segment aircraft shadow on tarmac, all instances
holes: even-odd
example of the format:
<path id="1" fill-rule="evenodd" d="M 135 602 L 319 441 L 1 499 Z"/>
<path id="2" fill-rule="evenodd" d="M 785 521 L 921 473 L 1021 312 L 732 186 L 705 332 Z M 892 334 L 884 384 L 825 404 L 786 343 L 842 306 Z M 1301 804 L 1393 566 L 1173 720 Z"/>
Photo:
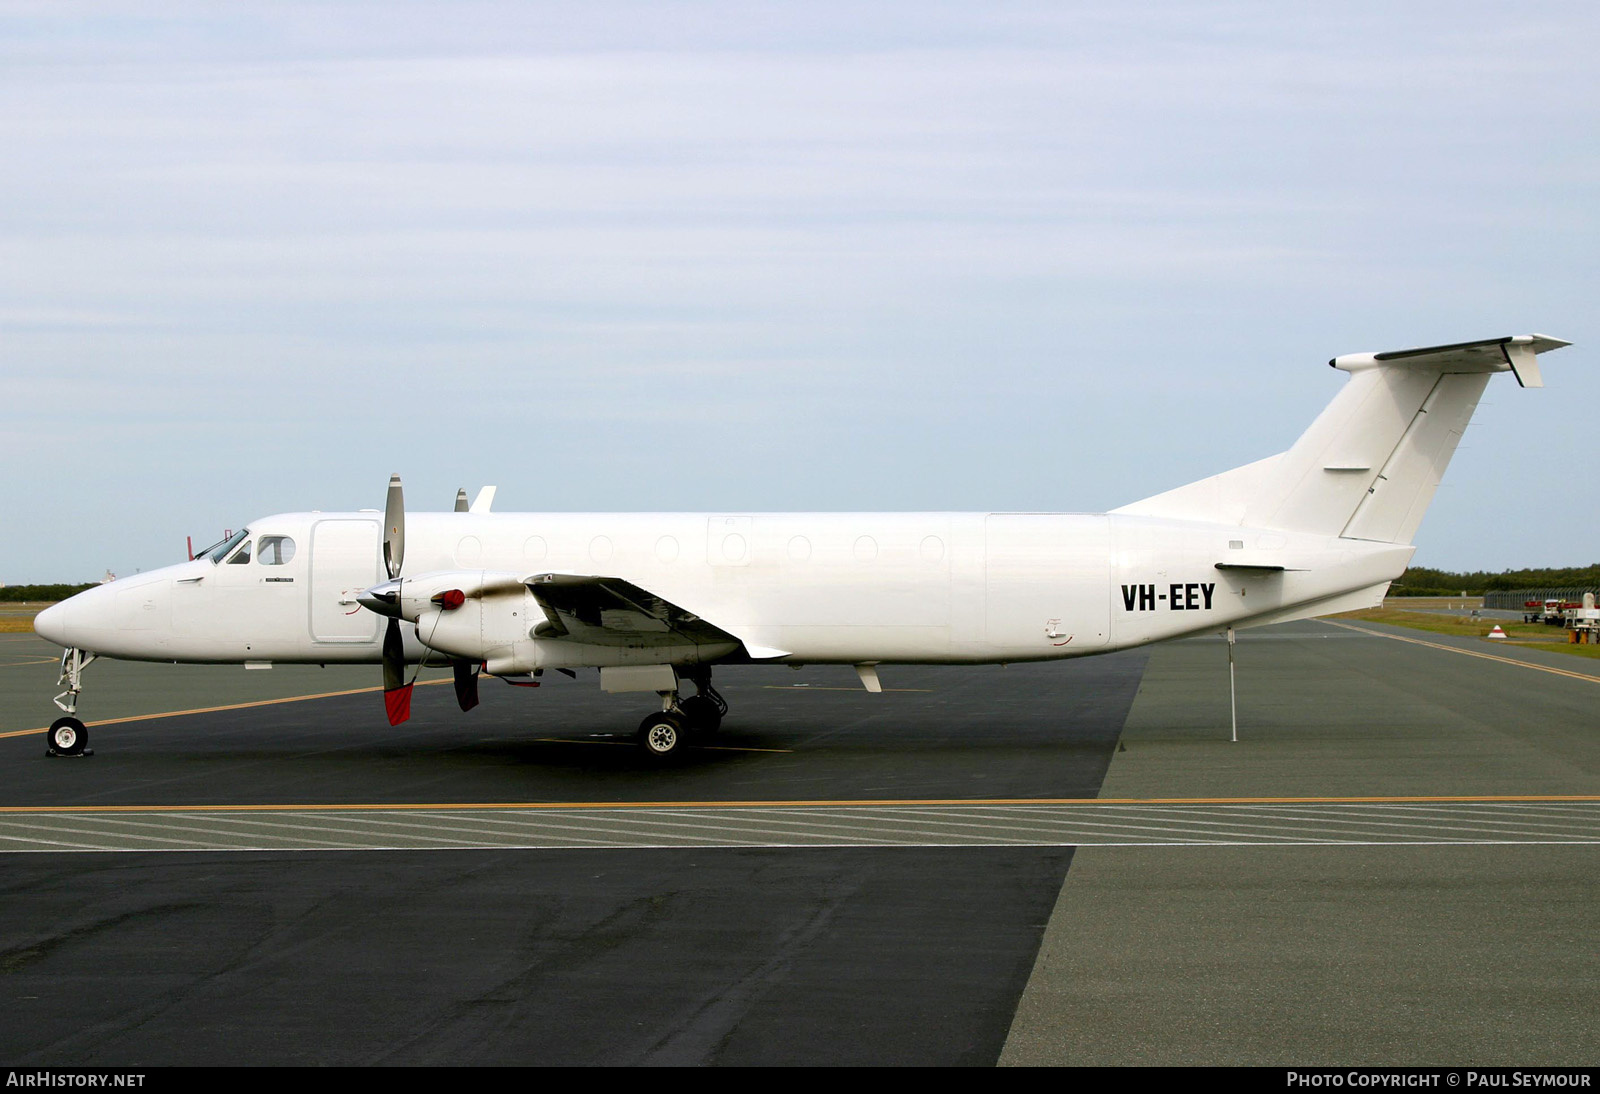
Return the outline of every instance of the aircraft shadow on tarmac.
<path id="1" fill-rule="evenodd" d="M 398 727 L 385 726 L 371 695 L 360 694 L 94 727 L 97 755 L 86 762 L 41 760 L 10 804 L 130 804 L 485 801 L 782 800 L 917 798 L 1092 797 L 1098 790 L 1147 657 L 1139 650 L 1069 665 L 897 669 L 895 693 L 868 695 L 855 687 L 795 686 L 789 673 L 731 681 L 726 690 L 734 709 L 720 734 L 664 763 L 635 747 L 628 705 L 583 686 L 552 687 L 535 696 L 486 689 L 482 706 L 465 715 L 454 710 L 447 688 L 422 689 L 412 720 Z"/>

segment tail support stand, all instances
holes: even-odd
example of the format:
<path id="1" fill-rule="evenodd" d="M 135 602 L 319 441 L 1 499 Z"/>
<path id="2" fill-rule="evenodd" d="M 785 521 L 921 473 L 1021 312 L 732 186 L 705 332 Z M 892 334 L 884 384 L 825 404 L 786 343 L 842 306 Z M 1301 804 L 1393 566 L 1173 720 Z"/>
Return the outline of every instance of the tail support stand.
<path id="1" fill-rule="evenodd" d="M 1237 726 L 1237 712 L 1235 678 L 1235 663 L 1234 650 L 1236 639 L 1234 630 L 1230 625 L 1226 632 L 1230 686 L 1231 741 L 1237 743 L 1238 739 Z"/>

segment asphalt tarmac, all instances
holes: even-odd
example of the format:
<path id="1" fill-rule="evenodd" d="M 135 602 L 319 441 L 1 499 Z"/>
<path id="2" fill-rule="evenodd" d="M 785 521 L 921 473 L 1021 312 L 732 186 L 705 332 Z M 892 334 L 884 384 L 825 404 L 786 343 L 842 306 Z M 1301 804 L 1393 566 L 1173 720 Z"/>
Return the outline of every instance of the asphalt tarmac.
<path id="1" fill-rule="evenodd" d="M 1593 1063 L 1596 1053 L 1596 850 L 1600 843 L 1600 674 L 1594 661 L 1497 648 L 1385 628 L 1306 623 L 1246 633 L 1238 645 L 1241 742 L 1229 743 L 1225 646 L 1207 639 L 1050 666 L 882 669 L 886 693 L 868 696 L 847 668 L 724 670 L 717 682 L 734 707 L 722 736 L 662 769 L 630 744 L 639 697 L 602 695 L 592 676 L 527 691 L 486 684 L 480 709 L 459 714 L 447 685 L 419 687 L 412 722 L 391 730 L 373 691 L 283 702 L 267 700 L 371 688 L 376 669 L 243 669 L 95 663 L 82 705 L 95 757 L 46 760 L 39 728 L 50 722 L 51 649 L 30 636 L 0 636 L 0 949 L 0 1061 L 11 1065 L 733 1063 Z"/>
<path id="2" fill-rule="evenodd" d="M 1600 847 L 1593 834 L 1600 803 L 1600 661 L 1376 625 L 1315 621 L 1242 633 L 1237 646 L 1240 742 L 1229 744 L 1213 713 L 1228 702 L 1224 644 L 1203 638 L 1155 648 L 1101 793 L 1108 798 L 1300 799 L 1289 804 L 1239 806 L 1238 811 L 1292 813 L 1311 829 L 1300 847 L 1215 843 L 1079 848 L 1003 1053 L 1006 1064 L 1593 1066 L 1600 1055 Z M 1454 832 L 1417 831 L 1419 823 L 1454 815 Z M 1359 816 L 1365 828 L 1333 843 Z"/>
<path id="3" fill-rule="evenodd" d="M 1073 852 L 1067 846 L 798 846 L 490 849 L 459 844 L 399 850 L 389 834 L 358 849 L 193 853 L 194 838 L 135 826 L 119 852 L 80 853 L 83 818 L 129 823 L 128 806 L 181 806 L 184 820 L 239 806 L 747 802 L 1093 797 L 1107 766 L 1147 657 L 1138 652 L 1054 667 L 885 670 L 885 694 L 867 695 L 849 669 L 726 671 L 717 680 L 734 709 L 715 743 L 663 768 L 631 744 L 639 697 L 605 697 L 592 680 L 556 680 L 536 691 L 487 685 L 481 708 L 461 715 L 447 686 L 418 688 L 412 722 L 390 729 L 373 693 L 127 721 L 160 704 L 155 681 L 164 675 L 185 709 L 244 703 L 241 688 L 322 694 L 370 685 L 360 670 L 243 671 L 95 663 L 84 703 L 94 757 L 45 760 L 38 734 L 4 737 L 5 793 L 12 848 L 3 882 L 0 1059 L 12 1064 L 311 1063 L 993 1064 Z M 13 642 L 4 708 L 38 710 L 54 670 Z M 404 818 L 426 822 L 434 810 L 411 808 Z"/>

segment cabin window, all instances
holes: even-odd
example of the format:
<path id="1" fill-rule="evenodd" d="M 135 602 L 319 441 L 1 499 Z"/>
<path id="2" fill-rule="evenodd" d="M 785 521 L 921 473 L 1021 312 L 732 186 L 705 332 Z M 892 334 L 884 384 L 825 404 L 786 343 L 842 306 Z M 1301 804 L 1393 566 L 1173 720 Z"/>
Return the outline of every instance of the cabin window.
<path id="1" fill-rule="evenodd" d="M 295 556 L 295 544 L 292 538 L 285 536 L 269 536 L 262 537 L 258 543 L 257 558 L 261 565 L 273 566 L 288 564 Z"/>
<path id="2" fill-rule="evenodd" d="M 227 560 L 228 564 L 248 564 L 251 559 L 251 543 L 247 541 Z"/>

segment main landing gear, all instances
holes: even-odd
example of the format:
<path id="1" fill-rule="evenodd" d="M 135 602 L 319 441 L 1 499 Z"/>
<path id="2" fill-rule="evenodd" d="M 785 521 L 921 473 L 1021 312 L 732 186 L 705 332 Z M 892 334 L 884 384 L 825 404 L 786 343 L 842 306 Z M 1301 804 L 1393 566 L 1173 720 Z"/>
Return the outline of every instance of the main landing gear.
<path id="1" fill-rule="evenodd" d="M 67 690 L 54 697 L 54 702 L 66 715 L 52 723 L 47 736 L 47 756 L 91 756 L 93 751 L 87 748 L 89 737 L 87 726 L 76 717 L 77 698 L 82 689 L 81 678 L 82 670 L 96 658 L 97 654 L 69 647 L 63 652 L 58 684 L 67 684 Z"/>
<path id="2" fill-rule="evenodd" d="M 696 694 L 680 699 L 678 691 L 661 691 L 662 710 L 645 718 L 638 728 L 638 740 L 645 753 L 654 760 L 663 761 L 679 755 L 690 741 L 707 739 L 717 732 L 728 709 L 727 701 L 710 685 L 710 669 L 701 668 L 687 678 L 696 685 Z"/>

